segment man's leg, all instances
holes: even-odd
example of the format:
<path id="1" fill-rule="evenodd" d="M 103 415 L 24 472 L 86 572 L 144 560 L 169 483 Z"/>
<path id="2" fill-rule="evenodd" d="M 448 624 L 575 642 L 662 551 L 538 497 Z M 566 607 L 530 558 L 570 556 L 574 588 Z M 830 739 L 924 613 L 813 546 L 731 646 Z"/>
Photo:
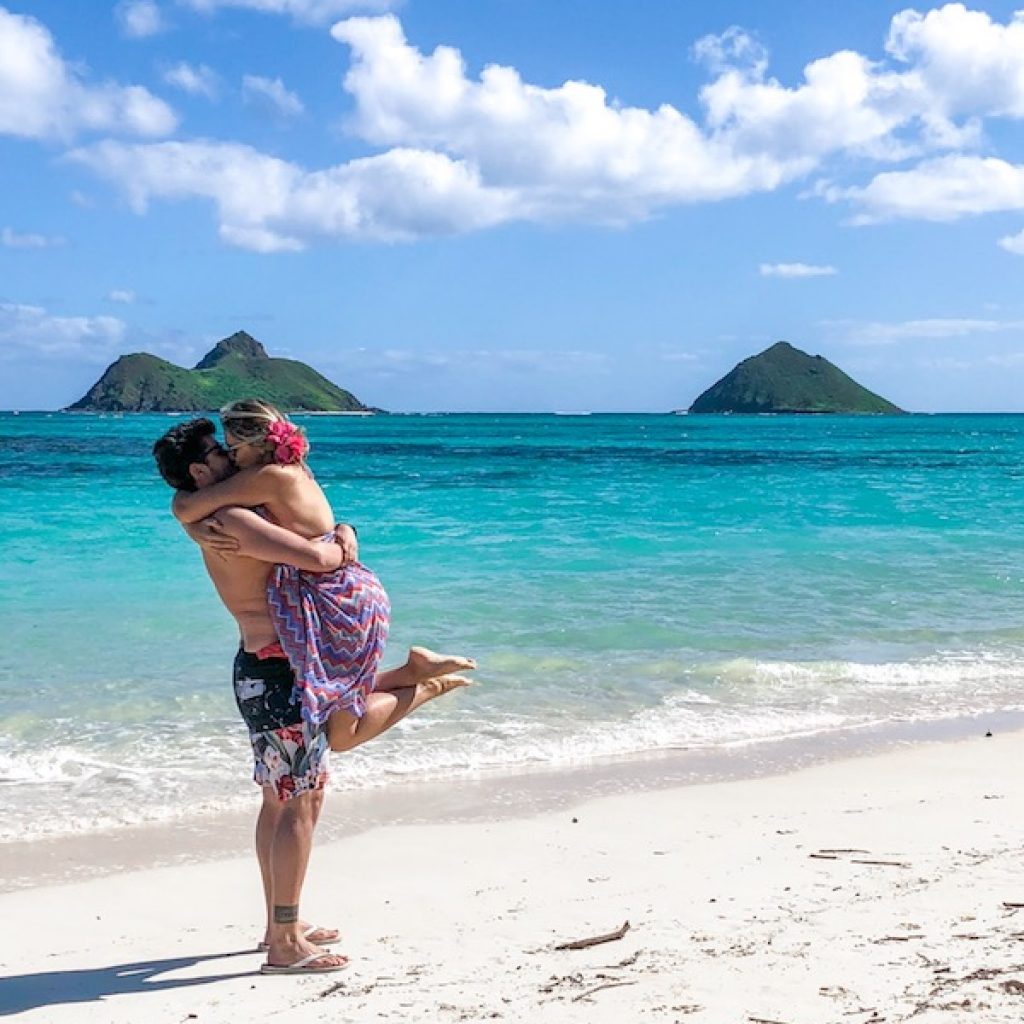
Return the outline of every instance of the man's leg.
<path id="1" fill-rule="evenodd" d="M 266 922 L 262 943 L 264 947 L 269 944 L 270 928 L 273 914 L 272 849 L 273 840 L 285 803 L 277 799 L 272 786 L 262 786 L 263 800 L 256 827 L 256 849 L 263 887 L 266 909 Z M 337 929 L 318 928 L 308 937 L 313 944 L 336 941 L 338 937 Z M 318 790 L 309 794 L 314 800 L 314 828 L 322 808 L 324 791 Z M 300 920 L 299 925 L 305 935 L 310 929 L 308 922 Z"/>
<path id="2" fill-rule="evenodd" d="M 269 942 L 270 924 L 272 917 L 273 895 L 271 857 L 273 840 L 284 804 L 278 800 L 271 786 L 266 785 L 262 787 L 263 799 L 256 827 L 256 849 L 263 887 L 266 911 L 266 924 L 263 943 Z"/>
<path id="3" fill-rule="evenodd" d="M 430 700 L 461 687 L 472 685 L 470 680 L 458 675 L 446 675 L 441 677 L 401 688 L 371 693 L 366 700 L 366 709 L 363 717 L 358 717 L 345 710 L 335 711 L 328 720 L 327 729 L 331 750 L 336 752 L 349 751 L 386 731 L 410 713 Z"/>
<path id="4" fill-rule="evenodd" d="M 318 947 L 303 936 L 303 928 L 299 918 L 299 901 L 311 850 L 314 830 L 320 806 L 319 792 L 309 791 L 282 802 L 269 845 L 270 909 L 268 965 L 289 966 L 306 957 L 319 952 Z M 348 962 L 343 955 L 322 953 L 311 967 L 342 966 Z"/>
<path id="5" fill-rule="evenodd" d="M 347 965 L 347 958 L 327 954 L 303 934 L 307 927 L 298 916 L 299 901 L 311 850 L 313 835 L 323 800 L 322 790 L 327 781 L 327 736 L 325 730 L 309 727 L 302 722 L 251 735 L 255 760 L 254 778 L 264 787 L 264 804 L 257 827 L 257 848 L 268 904 L 269 917 L 267 934 L 268 954 L 263 971 L 294 967 L 301 961 L 311 960 L 300 969 L 310 972 L 339 969 Z"/>

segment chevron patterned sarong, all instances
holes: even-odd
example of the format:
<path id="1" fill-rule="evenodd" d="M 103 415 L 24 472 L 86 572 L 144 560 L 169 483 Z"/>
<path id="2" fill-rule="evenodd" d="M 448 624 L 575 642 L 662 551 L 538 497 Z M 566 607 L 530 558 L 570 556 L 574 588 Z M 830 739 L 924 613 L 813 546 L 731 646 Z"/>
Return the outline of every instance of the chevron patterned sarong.
<path id="1" fill-rule="evenodd" d="M 299 698 L 303 720 L 321 726 L 334 711 L 343 708 L 359 718 L 365 713 L 366 698 L 371 693 L 388 634 L 390 618 L 390 603 L 384 588 L 371 570 L 357 562 L 330 573 L 308 573 L 286 565 L 276 565 L 268 580 L 267 597 L 272 618 L 282 646 L 296 677 L 294 699 Z"/>

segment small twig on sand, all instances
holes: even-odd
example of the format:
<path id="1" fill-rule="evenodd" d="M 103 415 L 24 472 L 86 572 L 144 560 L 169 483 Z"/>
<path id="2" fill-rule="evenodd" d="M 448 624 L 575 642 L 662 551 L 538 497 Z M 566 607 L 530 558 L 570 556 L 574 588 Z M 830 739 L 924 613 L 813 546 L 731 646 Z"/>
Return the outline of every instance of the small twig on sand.
<path id="1" fill-rule="evenodd" d="M 905 868 L 911 867 L 908 863 L 903 862 L 880 860 L 852 859 L 850 863 L 883 866 L 889 866 Z"/>
<path id="2" fill-rule="evenodd" d="M 600 990 L 633 985 L 638 984 L 638 981 L 613 981 L 604 983 L 588 990 L 574 997 L 572 1001 L 580 1001 L 591 996 Z"/>
<path id="3" fill-rule="evenodd" d="M 1004 901 L 1002 905 L 1005 909 L 1011 910 L 1024 909 L 1024 903 L 1014 902 L 1008 902 Z"/>
<path id="4" fill-rule="evenodd" d="M 554 946 L 555 950 L 572 950 L 581 949 L 604 943 L 621 939 L 631 927 L 628 919 L 618 930 L 605 934 L 593 937 L 571 941 Z"/>
<path id="5" fill-rule="evenodd" d="M 326 989 L 319 993 L 318 998 L 323 999 L 328 997 L 339 991 L 344 990 L 346 986 L 344 981 L 340 981 L 333 984 Z"/>
<path id="6" fill-rule="evenodd" d="M 838 860 L 838 856 L 831 853 L 812 853 L 807 856 L 813 859 L 817 859 Z"/>
<path id="7" fill-rule="evenodd" d="M 542 986 L 539 990 L 545 994 L 549 994 L 555 990 L 558 986 L 564 983 L 574 986 L 579 986 L 583 984 L 583 976 L 581 972 L 573 975 L 567 975 L 562 977 L 552 976 L 548 985 Z"/>
<path id="8" fill-rule="evenodd" d="M 851 854 L 855 853 L 862 854 L 869 854 L 870 850 L 861 849 L 846 848 L 842 849 L 822 849 L 818 852 L 825 854 Z"/>
<path id="9" fill-rule="evenodd" d="M 748 1016 L 748 1021 L 752 1022 L 752 1024 L 786 1024 L 786 1022 L 779 1021 L 771 1019 L 756 1017 L 752 1016 Z"/>
<path id="10" fill-rule="evenodd" d="M 628 966 L 632 966 L 636 964 L 642 951 L 638 949 L 633 954 L 626 958 L 615 964 L 603 965 L 604 969 L 620 969 Z"/>

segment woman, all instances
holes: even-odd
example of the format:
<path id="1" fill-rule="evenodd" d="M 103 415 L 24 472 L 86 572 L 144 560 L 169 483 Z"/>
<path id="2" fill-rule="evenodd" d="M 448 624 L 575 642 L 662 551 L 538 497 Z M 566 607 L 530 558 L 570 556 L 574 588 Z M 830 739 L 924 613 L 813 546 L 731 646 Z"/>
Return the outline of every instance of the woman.
<path id="1" fill-rule="evenodd" d="M 179 521 L 194 525 L 226 506 L 258 507 L 269 520 L 308 539 L 337 537 L 347 562 L 334 573 L 310 574 L 286 565 L 276 565 L 268 580 L 267 601 L 281 645 L 257 653 L 265 657 L 286 655 L 294 671 L 304 719 L 318 727 L 326 724 L 332 750 L 347 750 L 378 734 L 413 708 L 396 707 L 397 692 L 433 680 L 438 694 L 469 683 L 451 672 L 476 668 L 473 659 L 441 656 L 424 648 L 413 647 L 403 667 L 377 675 L 391 620 L 388 596 L 374 573 L 356 560 L 358 553 L 354 530 L 346 525 L 336 527 L 332 508 L 305 461 L 309 448 L 303 431 L 269 403 L 249 398 L 220 410 L 227 448 L 238 471 L 225 480 L 193 492 L 177 492 L 172 508 Z"/>

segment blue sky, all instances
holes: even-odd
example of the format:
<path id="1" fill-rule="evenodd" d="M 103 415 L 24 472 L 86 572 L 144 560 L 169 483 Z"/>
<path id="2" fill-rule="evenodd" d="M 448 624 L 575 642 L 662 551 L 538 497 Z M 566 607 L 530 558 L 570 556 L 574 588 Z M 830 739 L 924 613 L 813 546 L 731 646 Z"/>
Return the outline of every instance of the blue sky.
<path id="1" fill-rule="evenodd" d="M 306 360 L 369 403 L 398 411 L 660 411 L 684 406 L 738 361 L 781 338 L 826 357 L 901 406 L 920 411 L 1024 411 L 1024 20 L 1006 3 L 909 8 L 897 3 L 681 3 L 676 0 L 474 0 L 128 0 L 115 4 L 0 0 L 0 408 L 57 408 L 77 400 L 116 356 L 144 349 L 189 366 L 224 335 L 246 328 L 274 354 Z"/>

